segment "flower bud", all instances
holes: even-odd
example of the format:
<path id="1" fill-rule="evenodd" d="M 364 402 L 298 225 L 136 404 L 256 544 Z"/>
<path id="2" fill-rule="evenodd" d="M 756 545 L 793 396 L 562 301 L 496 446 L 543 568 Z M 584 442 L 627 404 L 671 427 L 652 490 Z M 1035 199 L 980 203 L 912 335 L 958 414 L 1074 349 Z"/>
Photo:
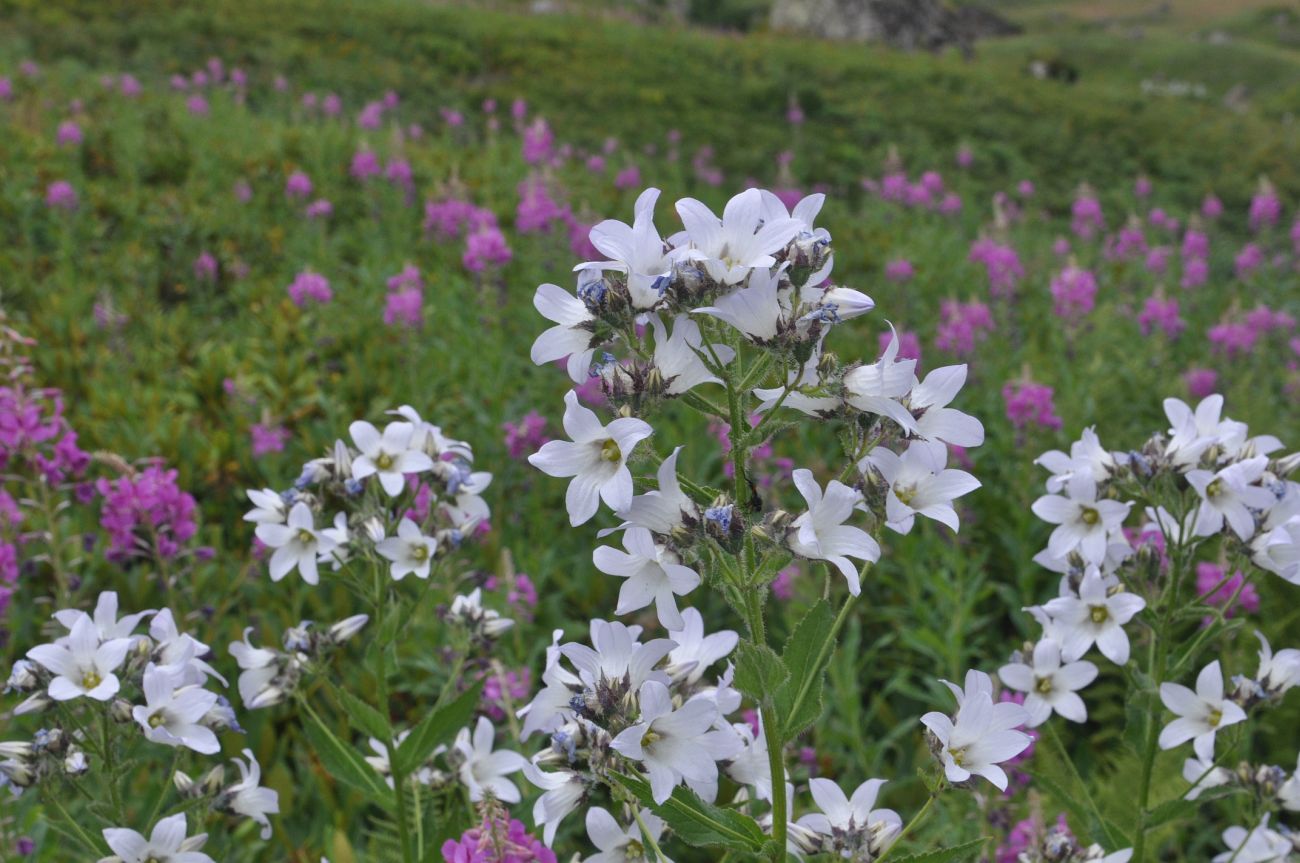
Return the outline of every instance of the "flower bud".
<path id="1" fill-rule="evenodd" d="M 73 746 L 68 751 L 64 758 L 63 762 L 64 772 L 69 775 L 74 776 L 79 776 L 85 773 L 89 770 L 89 763 L 85 754 L 80 748 Z"/>
<path id="2" fill-rule="evenodd" d="M 196 785 L 191 777 L 183 771 L 176 770 L 172 778 L 173 783 L 177 791 L 184 797 L 191 797 L 198 796 L 195 792 Z"/>
<path id="3" fill-rule="evenodd" d="M 382 520 L 376 516 L 372 516 L 364 521 L 362 527 L 366 535 L 372 542 L 377 543 L 386 538 L 386 531 Z"/>
<path id="4" fill-rule="evenodd" d="M 26 741 L 12 741 L 8 742 L 0 742 L 0 758 L 11 759 L 26 759 L 30 758 L 33 752 L 33 747 L 31 743 Z"/>
<path id="5" fill-rule="evenodd" d="M 115 698 L 109 706 L 109 715 L 115 722 L 123 724 L 130 723 L 134 721 L 132 713 L 133 709 L 133 705 L 125 699 L 121 698 Z"/>
<path id="6" fill-rule="evenodd" d="M 341 440 L 336 440 L 333 447 L 332 459 L 335 476 L 341 478 L 346 478 L 351 476 L 352 472 L 352 460 L 351 453 L 347 445 Z"/>
<path id="7" fill-rule="evenodd" d="M 42 712 L 49 708 L 54 702 L 45 695 L 42 691 L 29 697 L 15 707 L 13 711 L 14 715 L 22 715 Z"/>
<path id="8" fill-rule="evenodd" d="M 35 690 L 40 684 L 36 666 L 28 660 L 21 659 L 14 662 L 4 692 L 15 691 L 23 692 Z"/>
<path id="9" fill-rule="evenodd" d="M 369 620 L 368 615 L 362 614 L 346 618 L 331 625 L 327 631 L 327 639 L 335 645 L 341 644 L 359 633 Z"/>

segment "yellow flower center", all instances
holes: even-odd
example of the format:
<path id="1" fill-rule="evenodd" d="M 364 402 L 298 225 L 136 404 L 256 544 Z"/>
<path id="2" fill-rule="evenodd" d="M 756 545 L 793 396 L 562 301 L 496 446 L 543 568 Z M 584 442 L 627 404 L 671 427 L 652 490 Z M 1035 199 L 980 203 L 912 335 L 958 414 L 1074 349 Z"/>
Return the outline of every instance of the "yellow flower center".
<path id="1" fill-rule="evenodd" d="M 964 766 L 967 752 L 967 747 L 959 747 L 948 751 L 957 767 Z"/>
<path id="2" fill-rule="evenodd" d="M 630 839 L 623 849 L 624 856 L 629 861 L 645 860 L 645 852 L 644 847 L 641 842 L 635 839 Z"/>
<path id="3" fill-rule="evenodd" d="M 90 690 L 99 686 L 102 682 L 102 676 L 95 670 L 88 670 L 83 673 L 82 680 L 82 685 L 84 689 Z"/>
<path id="4" fill-rule="evenodd" d="M 410 551 L 412 559 L 422 562 L 429 557 L 429 551 L 427 546 L 423 544 L 416 544 L 411 546 L 411 550 Z"/>
<path id="5" fill-rule="evenodd" d="M 1106 622 L 1110 616 L 1108 609 L 1105 605 L 1093 605 L 1090 611 L 1090 619 L 1095 624 L 1100 624 Z"/>
<path id="6" fill-rule="evenodd" d="M 1223 490 L 1223 482 L 1219 479 L 1215 479 L 1207 485 L 1205 492 L 1207 498 L 1215 498 L 1222 494 Z"/>
<path id="7" fill-rule="evenodd" d="M 616 441 L 612 439 L 606 439 L 601 446 L 601 458 L 606 461 L 613 463 L 617 463 L 621 461 L 622 457 L 621 451 Z"/>
<path id="8" fill-rule="evenodd" d="M 148 719 L 148 723 L 151 728 L 156 728 L 164 724 L 165 724 L 165 718 L 162 712 L 158 712 L 151 715 Z"/>
<path id="9" fill-rule="evenodd" d="M 394 464 L 394 457 L 386 452 L 381 452 L 375 459 L 376 466 L 381 470 L 389 470 Z"/>
<path id="10" fill-rule="evenodd" d="M 304 528 L 300 528 L 297 532 L 296 537 L 298 542 L 304 544 L 309 544 L 313 542 L 315 538 L 312 532 Z"/>
<path id="11" fill-rule="evenodd" d="M 651 730 L 647 730 L 642 739 L 642 744 L 644 748 L 652 745 L 661 739 L 661 735 Z"/>
<path id="12" fill-rule="evenodd" d="M 1054 688 L 1052 677 L 1041 677 L 1036 679 L 1036 683 L 1035 688 L 1038 693 L 1046 695 L 1052 692 Z"/>
<path id="13" fill-rule="evenodd" d="M 1080 517 L 1083 522 L 1090 526 L 1097 524 L 1100 519 L 1099 512 L 1094 508 L 1085 506 L 1081 510 Z"/>
<path id="14" fill-rule="evenodd" d="M 1215 709 L 1210 711 L 1209 715 L 1207 717 L 1208 724 L 1212 727 L 1217 727 L 1220 723 L 1222 719 L 1222 710 Z"/>
<path id="15" fill-rule="evenodd" d="M 906 486 L 895 486 L 894 491 L 895 495 L 900 502 L 905 505 L 910 505 L 917 493 L 915 484 Z"/>

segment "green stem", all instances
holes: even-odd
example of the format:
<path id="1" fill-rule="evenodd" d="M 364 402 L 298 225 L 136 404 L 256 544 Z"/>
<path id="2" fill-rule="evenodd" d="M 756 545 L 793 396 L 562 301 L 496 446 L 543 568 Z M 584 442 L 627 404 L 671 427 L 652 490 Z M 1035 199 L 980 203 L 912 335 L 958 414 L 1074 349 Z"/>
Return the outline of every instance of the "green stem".
<path id="1" fill-rule="evenodd" d="M 82 842 L 88 850 L 95 854 L 99 854 L 100 848 L 98 843 L 87 834 L 79 822 L 71 816 L 58 800 L 49 795 L 43 802 L 50 804 L 59 814 L 72 834 Z"/>
<path id="2" fill-rule="evenodd" d="M 789 814 L 785 780 L 784 757 L 784 748 L 779 721 L 771 705 L 765 705 L 760 709 L 768 755 L 772 789 L 772 835 L 775 846 L 772 859 L 778 863 L 783 863 L 787 858 L 786 848 Z"/>
<path id="3" fill-rule="evenodd" d="M 106 711 L 101 714 L 103 756 L 108 777 L 108 788 L 115 815 L 119 824 L 124 823 L 126 819 L 126 812 L 122 800 L 119 785 L 115 754 L 112 744 L 111 733 L 112 720 Z"/>
<path id="4" fill-rule="evenodd" d="M 389 732 L 384 743 L 392 780 L 400 846 L 404 863 L 414 863 L 410 839 L 409 812 L 406 802 L 406 777 L 400 767 L 395 744 L 389 704 L 389 694 L 387 680 L 387 652 L 390 645 L 382 642 L 377 645 L 376 654 L 378 667 L 376 672 L 379 704 L 389 727 Z M 375 608 L 376 632 L 384 633 L 384 619 L 388 603 L 383 568 L 379 566 L 372 566 L 375 573 Z"/>
<path id="5" fill-rule="evenodd" d="M 668 859 L 664 854 L 645 822 L 641 814 L 640 807 L 635 805 L 632 807 L 635 819 L 639 827 L 646 844 L 652 849 L 655 854 L 656 860 L 660 863 L 668 863 Z"/>

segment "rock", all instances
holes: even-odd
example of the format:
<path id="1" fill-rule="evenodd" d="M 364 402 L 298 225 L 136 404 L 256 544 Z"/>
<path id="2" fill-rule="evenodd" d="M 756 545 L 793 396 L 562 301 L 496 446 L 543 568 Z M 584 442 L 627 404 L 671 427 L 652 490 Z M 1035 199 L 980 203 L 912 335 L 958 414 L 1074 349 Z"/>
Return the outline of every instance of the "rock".
<path id="1" fill-rule="evenodd" d="M 954 45 L 967 54 L 977 39 L 1019 33 L 1021 28 L 989 10 L 974 6 L 951 6 L 943 0 L 775 0 L 769 20 L 773 29 L 793 31 L 828 39 L 885 43 L 906 50 L 921 49 L 935 51 Z"/>

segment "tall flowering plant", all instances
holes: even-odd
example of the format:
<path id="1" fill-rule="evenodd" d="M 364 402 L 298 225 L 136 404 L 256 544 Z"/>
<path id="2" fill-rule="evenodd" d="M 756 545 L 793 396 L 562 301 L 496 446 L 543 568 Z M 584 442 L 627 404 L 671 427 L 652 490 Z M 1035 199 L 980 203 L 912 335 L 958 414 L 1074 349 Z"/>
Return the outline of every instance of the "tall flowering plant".
<path id="1" fill-rule="evenodd" d="M 537 289 L 534 306 L 554 324 L 532 346 L 535 363 L 563 360 L 575 385 L 598 378 L 613 416 L 606 421 L 568 393 L 562 423 L 569 439 L 547 442 L 530 460 L 540 471 L 569 480 L 565 503 L 573 526 L 587 524 L 604 505 L 617 521 L 598 535 L 619 540 L 593 550 L 594 568 L 621 580 L 615 616 L 653 607 L 662 636 L 616 621 L 592 621 L 589 643 L 555 640 L 535 699 L 521 711 L 523 736 L 548 735 L 524 772 L 544 792 L 533 813 L 549 840 L 569 813 L 586 808 L 588 834 L 606 859 L 668 859 L 660 843 L 665 824 L 681 842 L 782 860 L 789 854 L 830 853 L 859 860 L 881 858 L 916 822 L 874 804 L 885 781 L 871 778 L 849 793 L 825 778 L 810 782 L 812 804 L 802 816 L 787 771 L 787 750 L 823 713 L 823 676 L 887 530 L 906 535 L 918 516 L 959 528 L 954 501 L 980 486 L 973 475 L 947 467 L 948 446 L 977 447 L 985 435 L 980 421 L 950 406 L 966 381 L 965 365 L 937 369 L 918 381 L 913 359 L 900 359 L 896 336 L 875 361 L 842 360 L 825 348 L 828 337 L 875 306 L 868 295 L 830 281 L 834 257 L 830 233 L 814 224 L 825 196 L 805 197 L 791 211 L 771 192 L 753 189 L 731 198 L 720 217 L 692 198 L 675 204 L 686 230 L 664 239 L 653 222 L 659 190 L 649 188 L 636 202 L 633 222 L 605 221 L 592 228 L 591 242 L 607 259 L 579 264 L 576 295 L 550 283 Z M 932 793 L 979 775 L 1005 788 L 1001 767 L 1031 743 L 1017 728 L 1030 720 L 1024 706 L 994 702 L 991 678 L 974 671 L 958 694 L 957 715 L 926 715 L 945 774 L 929 777 Z M 725 426 L 729 483 L 679 471 L 683 447 L 657 441 L 654 423 L 684 407 Z M 826 596 L 808 611 L 783 646 L 770 643 L 766 614 L 774 580 L 796 557 L 826 568 Z M 763 484 L 754 479 L 754 450 L 773 438 L 812 440 L 807 424 L 827 427 L 840 448 L 809 460 L 825 473 L 796 467 L 787 482 Z M 722 595 L 744 630 L 707 632 L 704 614 L 685 605 L 706 589 Z M 746 702 L 756 707 L 756 722 L 737 721 Z"/>

